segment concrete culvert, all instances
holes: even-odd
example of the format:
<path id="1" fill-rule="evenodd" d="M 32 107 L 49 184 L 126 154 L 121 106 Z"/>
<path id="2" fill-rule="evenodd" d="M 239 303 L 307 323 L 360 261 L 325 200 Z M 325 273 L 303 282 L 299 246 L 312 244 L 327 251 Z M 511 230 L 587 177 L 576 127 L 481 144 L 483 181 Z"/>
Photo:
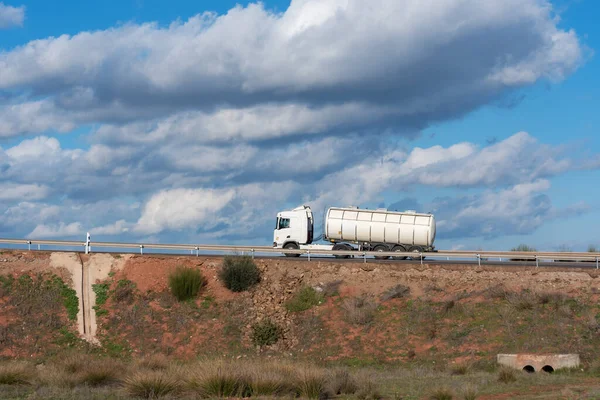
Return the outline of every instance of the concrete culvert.
<path id="1" fill-rule="evenodd" d="M 553 367 L 549 365 L 545 365 L 542 369 L 542 371 L 549 373 L 553 373 L 554 372 L 554 368 Z"/>
<path id="2" fill-rule="evenodd" d="M 530 365 L 525 365 L 527 366 L 523 367 L 523 371 L 530 373 L 534 373 L 535 372 L 535 368 L 534 367 Z"/>

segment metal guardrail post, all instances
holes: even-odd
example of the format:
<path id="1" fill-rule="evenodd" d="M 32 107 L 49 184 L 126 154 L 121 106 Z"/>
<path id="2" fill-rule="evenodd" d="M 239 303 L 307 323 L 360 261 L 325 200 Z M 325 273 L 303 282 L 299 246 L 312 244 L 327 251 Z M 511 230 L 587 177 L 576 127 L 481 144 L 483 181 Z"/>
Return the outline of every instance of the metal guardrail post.
<path id="1" fill-rule="evenodd" d="M 536 267 L 537 269 L 539 266 L 539 260 L 537 255 L 535 255 Z"/>
<path id="2" fill-rule="evenodd" d="M 38 250 L 41 250 L 41 244 L 38 244 Z"/>
<path id="3" fill-rule="evenodd" d="M 28 248 L 30 252 L 31 250 L 31 241 L 26 242 L 28 243 Z"/>
<path id="4" fill-rule="evenodd" d="M 195 248 L 196 252 L 196 256 L 199 257 L 199 248 L 197 247 Z"/>
<path id="5" fill-rule="evenodd" d="M 599 257 L 596 257 L 596 269 L 599 269 Z"/>
<path id="6" fill-rule="evenodd" d="M 255 257 L 255 250 L 253 249 L 251 249 L 252 257 L 253 260 Z"/>
<path id="7" fill-rule="evenodd" d="M 421 252 L 420 254 L 420 262 L 422 266 L 423 264 L 423 256 Z"/>
<path id="8" fill-rule="evenodd" d="M 363 256 L 364 262 L 365 264 L 367 262 L 366 257 L 366 252 L 363 252 Z"/>
<path id="9" fill-rule="evenodd" d="M 307 250 L 308 260 L 310 263 L 311 259 L 310 254 L 310 250 Z"/>
<path id="10" fill-rule="evenodd" d="M 138 246 L 140 247 L 140 254 L 143 254 L 143 250 L 144 246 L 142 245 Z"/>
<path id="11" fill-rule="evenodd" d="M 478 254 L 477 253 L 478 265 L 481 266 L 481 256 L 482 255 Z"/>

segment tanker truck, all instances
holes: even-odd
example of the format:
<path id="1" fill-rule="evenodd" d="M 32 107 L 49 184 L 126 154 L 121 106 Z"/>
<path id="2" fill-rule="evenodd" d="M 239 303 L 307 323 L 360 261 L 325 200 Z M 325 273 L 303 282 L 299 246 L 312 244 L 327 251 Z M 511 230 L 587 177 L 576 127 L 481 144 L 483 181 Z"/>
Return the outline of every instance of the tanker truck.
<path id="1" fill-rule="evenodd" d="M 303 205 L 292 210 L 279 212 L 277 216 L 273 245 L 274 248 L 288 249 L 362 251 L 393 252 L 403 253 L 393 257 L 398 260 L 419 258 L 409 253 L 435 252 L 434 242 L 436 233 L 435 217 L 431 214 L 419 213 L 415 211 L 396 212 L 385 209 L 368 210 L 355 207 L 331 207 L 326 210 L 323 227 L 324 233 L 318 238 L 330 243 L 325 245 L 314 244 L 314 219 L 312 210 L 309 206 Z M 296 257 L 300 254 L 287 253 L 283 252 L 286 256 Z M 376 256 L 377 260 L 389 258 L 384 256 Z M 335 256 L 339 258 L 347 258 L 351 256 Z"/>

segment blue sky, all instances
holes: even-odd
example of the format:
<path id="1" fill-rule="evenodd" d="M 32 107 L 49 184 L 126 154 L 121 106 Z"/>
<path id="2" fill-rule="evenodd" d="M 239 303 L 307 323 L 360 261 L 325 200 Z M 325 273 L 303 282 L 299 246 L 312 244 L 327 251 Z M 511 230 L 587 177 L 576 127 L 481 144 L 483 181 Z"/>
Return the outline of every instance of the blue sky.
<path id="1" fill-rule="evenodd" d="M 0 237 L 79 238 L 90 230 L 96 240 L 271 244 L 272 220 L 277 211 L 306 202 L 320 215 L 325 206 L 412 205 L 439 217 L 437 248 L 508 249 L 522 242 L 550 251 L 562 246 L 584 251 L 589 244 L 600 245 L 595 227 L 600 221 L 599 185 L 600 151 L 599 122 L 600 82 L 597 50 L 600 46 L 599 5 L 590 0 L 570 1 L 517 0 L 479 7 L 477 1 L 442 1 L 434 13 L 417 0 L 360 2 L 352 0 L 310 0 L 250 2 L 214 1 L 149 1 L 59 2 L 10 0 L 0 5 L 0 212 Z"/>

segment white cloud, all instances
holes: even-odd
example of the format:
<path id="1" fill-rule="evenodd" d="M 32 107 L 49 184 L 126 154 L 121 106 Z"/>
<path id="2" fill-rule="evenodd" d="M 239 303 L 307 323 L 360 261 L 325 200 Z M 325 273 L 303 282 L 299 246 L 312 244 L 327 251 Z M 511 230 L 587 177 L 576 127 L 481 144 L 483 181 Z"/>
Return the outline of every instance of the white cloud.
<path id="1" fill-rule="evenodd" d="M 50 191 L 47 186 L 36 184 L 4 184 L 0 183 L 0 201 L 25 201 L 40 200 L 48 196 Z"/>
<path id="2" fill-rule="evenodd" d="M 557 175 L 574 167 L 573 161 L 561 155 L 560 149 L 543 145 L 526 132 L 519 132 L 508 138 L 493 145 L 480 149 L 469 143 L 461 143 L 445 148 L 437 146 L 426 149 L 415 148 L 409 154 L 392 150 L 378 160 L 372 158 L 361 164 L 328 175 L 317 186 L 317 198 L 306 199 L 320 208 L 332 202 L 346 204 L 358 204 L 374 200 L 385 190 L 409 188 L 419 185 L 442 187 L 485 187 L 504 186 L 521 182 L 527 183 L 538 179 Z M 330 187 L 336 187 L 336 191 L 331 191 Z"/>
<path id="3" fill-rule="evenodd" d="M 439 213 L 438 230 L 440 237 L 447 238 L 483 237 L 488 239 L 504 235 L 529 234 L 537 230 L 543 223 L 559 217 L 578 215 L 589 210 L 586 204 L 575 204 L 565 209 L 557 209 L 545 193 L 551 186 L 548 180 L 541 179 L 528 183 L 518 184 L 506 189 L 498 191 L 489 190 L 477 195 L 439 199 L 431 205 L 435 213 Z"/>
<path id="4" fill-rule="evenodd" d="M 130 224 L 124 220 L 119 220 L 115 222 L 115 223 L 94 228 L 90 229 L 90 235 L 105 235 L 112 236 L 121 234 L 126 233 L 130 230 Z"/>
<path id="5" fill-rule="evenodd" d="M 14 27 L 18 27 L 22 26 L 24 21 L 25 15 L 25 6 L 14 7 L 14 6 L 7 5 L 0 1 L 0 29 L 5 29 Z"/>
<path id="6" fill-rule="evenodd" d="M 206 13 L 163 27 L 153 23 L 131 24 L 105 30 L 41 39 L 0 54 L 0 88 L 15 93 L 31 92 L 37 99 L 7 106 L 0 114 L 8 116 L 0 126 L 0 136 L 42 132 L 48 129 L 63 131 L 80 124 L 93 122 L 115 124 L 131 121 L 142 123 L 125 128 L 137 141 L 167 135 L 171 131 L 215 141 L 252 140 L 328 132 L 340 128 L 352 130 L 371 122 L 375 132 L 382 129 L 378 122 L 402 132 L 461 115 L 512 89 L 546 78 L 563 79 L 582 63 L 582 51 L 575 33 L 558 29 L 548 0 L 509 0 L 483 3 L 477 0 L 424 2 L 420 0 L 397 1 L 393 0 L 293 0 L 286 12 L 275 14 L 259 4 L 235 7 L 223 15 Z M 37 101 L 39 94 L 47 97 Z"/>
<path id="7" fill-rule="evenodd" d="M 235 194 L 234 190 L 229 189 L 223 190 L 201 189 L 175 189 L 155 193 L 148 201 L 144 207 L 142 214 L 134 229 L 137 233 L 146 234 L 155 234 L 166 229 L 175 230 L 192 227 L 198 227 L 204 224 L 213 225 L 217 222 L 217 215 L 233 198 Z"/>
<path id="8" fill-rule="evenodd" d="M 34 239 L 58 238 L 63 238 L 75 236 L 85 234 L 81 224 L 77 222 L 66 224 L 61 222 L 60 224 L 56 225 L 45 225 L 43 224 L 37 225 L 33 231 L 26 237 Z"/>

